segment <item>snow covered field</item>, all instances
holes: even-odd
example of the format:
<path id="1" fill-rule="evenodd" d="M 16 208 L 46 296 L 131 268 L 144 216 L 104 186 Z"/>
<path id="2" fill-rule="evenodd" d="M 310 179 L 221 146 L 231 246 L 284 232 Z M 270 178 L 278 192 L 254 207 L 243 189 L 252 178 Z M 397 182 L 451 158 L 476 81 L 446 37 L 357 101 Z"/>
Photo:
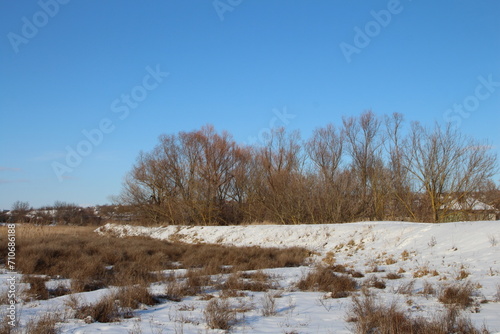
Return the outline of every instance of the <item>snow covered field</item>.
<path id="1" fill-rule="evenodd" d="M 347 313 L 352 304 L 352 298 L 328 298 L 325 293 L 299 291 L 294 285 L 313 269 L 313 263 L 336 263 L 362 273 L 366 276 L 358 279 L 360 283 L 375 276 L 386 282 L 386 289 L 374 289 L 379 299 L 386 304 L 396 302 L 408 313 L 415 317 L 422 316 L 430 319 L 443 311 L 444 307 L 435 296 L 422 294 L 424 287 L 431 285 L 437 290 L 453 283 L 471 281 L 476 288 L 473 307 L 466 308 L 465 313 L 478 329 L 485 325 L 493 333 L 500 333 L 500 221 L 435 224 L 392 222 L 369 222 L 323 225 L 262 225 L 207 227 L 198 226 L 194 227 L 142 227 L 107 224 L 95 232 L 119 237 L 132 236 L 148 236 L 159 239 L 180 241 L 188 243 L 208 243 L 241 246 L 284 247 L 298 246 L 307 248 L 315 252 L 310 265 L 296 268 L 282 268 L 265 270 L 280 287 L 270 292 L 248 292 L 246 296 L 227 299 L 233 307 L 247 310 L 237 314 L 238 321 L 230 331 L 236 333 L 352 333 L 352 323 L 347 322 Z M 225 331 L 208 329 L 203 312 L 208 302 L 196 296 L 186 298 L 180 302 L 167 301 L 161 304 L 136 310 L 132 318 L 113 323 L 86 323 L 82 320 L 70 320 L 58 325 L 62 333 L 220 333 Z M 66 295 L 48 300 L 23 303 L 20 308 L 22 323 L 34 316 L 47 312 L 65 312 L 70 296 Z M 109 292 L 109 288 L 78 294 L 83 300 L 90 302 Z M 266 300 L 275 293 L 276 314 L 263 316 L 262 312 Z M 163 284 L 152 284 L 152 292 L 165 290 Z M 399 273 L 402 277 L 398 279 L 386 279 L 388 273 Z M 2 274 L 2 282 L 6 281 L 7 274 Z M 217 297 L 218 291 L 207 291 Z"/>

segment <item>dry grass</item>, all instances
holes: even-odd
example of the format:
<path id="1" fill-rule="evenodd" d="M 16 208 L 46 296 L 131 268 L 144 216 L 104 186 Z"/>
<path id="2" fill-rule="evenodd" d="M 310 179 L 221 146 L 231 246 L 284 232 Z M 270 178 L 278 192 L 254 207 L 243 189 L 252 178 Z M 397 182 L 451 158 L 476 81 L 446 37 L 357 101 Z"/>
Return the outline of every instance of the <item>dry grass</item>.
<path id="1" fill-rule="evenodd" d="M 46 287 L 46 283 L 49 279 L 36 276 L 28 275 L 24 275 L 21 282 L 29 284 L 29 288 L 26 292 L 28 298 L 35 300 L 45 300 L 49 298 L 49 291 Z"/>
<path id="2" fill-rule="evenodd" d="M 432 270 L 426 266 L 422 266 L 418 268 L 417 269 L 413 274 L 414 279 L 415 278 L 420 278 L 429 275 L 433 276 L 437 276 L 440 274 L 434 269 Z"/>
<path id="3" fill-rule="evenodd" d="M 9 294 L 8 290 L 3 290 L 5 291 L 0 292 L 0 305 L 7 305 L 9 304 L 9 300 L 8 296 Z"/>
<path id="4" fill-rule="evenodd" d="M 475 290 L 474 286 L 469 282 L 461 283 L 453 284 L 446 286 L 441 290 L 439 294 L 438 299 L 441 303 L 464 309 L 472 305 L 473 301 L 472 296 Z"/>
<path id="5" fill-rule="evenodd" d="M 159 299 L 152 295 L 146 287 L 137 285 L 136 286 L 122 287 L 116 292 L 106 294 L 100 299 L 94 303 L 83 303 L 77 297 L 71 296 L 66 303 L 67 307 L 74 311 L 74 318 L 83 319 L 86 323 L 98 322 L 105 323 L 118 321 L 122 318 L 129 318 L 133 316 L 133 310 L 139 308 L 140 305 L 146 305 L 151 306 L 159 303 Z"/>
<path id="6" fill-rule="evenodd" d="M 184 277 L 179 277 L 171 276 L 168 280 L 166 284 L 165 293 L 164 297 L 169 300 L 179 302 L 186 296 L 194 296 L 199 294 L 203 292 L 203 287 L 210 285 L 210 277 L 202 275 L 200 271 L 193 270 L 188 270 Z"/>
<path id="7" fill-rule="evenodd" d="M 496 292 L 494 296 L 494 301 L 499 302 L 500 302 L 500 284 L 497 284 L 496 288 Z"/>
<path id="8" fill-rule="evenodd" d="M 3 312 L 6 310 L 2 310 L 2 312 L 0 315 L 0 334 L 13 334 L 17 332 L 16 328 L 19 326 L 19 319 L 18 317 L 15 321 L 15 326 L 11 326 L 9 323 L 11 320 L 8 316 L 6 312 Z"/>
<path id="9" fill-rule="evenodd" d="M 264 292 L 278 287 L 272 282 L 271 283 L 270 277 L 262 272 L 258 272 L 253 274 L 248 274 L 239 272 L 235 272 L 230 275 L 224 283 L 219 286 L 219 289 L 224 290 L 232 290 L 236 291 L 241 290 L 245 290 L 257 292 Z"/>
<path id="10" fill-rule="evenodd" d="M 86 304 L 79 306 L 76 312 L 75 316 L 79 319 L 84 319 L 88 323 L 97 322 L 106 323 L 118 321 L 122 317 L 117 304 L 115 301 L 115 294 L 108 294 L 96 302 L 92 304 Z"/>
<path id="11" fill-rule="evenodd" d="M 341 275 L 337 274 L 329 267 L 318 266 L 305 277 L 300 280 L 297 284 L 297 288 L 303 291 L 322 291 L 331 293 L 332 298 L 343 298 L 349 296 L 352 291 L 355 291 L 357 285 L 355 280 L 349 276 L 343 274 Z"/>
<path id="12" fill-rule="evenodd" d="M 424 281 L 423 286 L 421 293 L 422 294 L 426 296 L 432 295 L 430 296 L 435 296 L 436 292 L 436 291 L 432 283 L 430 283 L 426 281 Z"/>
<path id="13" fill-rule="evenodd" d="M 403 277 L 402 275 L 397 273 L 391 272 L 392 273 L 387 273 L 387 275 L 385 277 L 390 280 L 392 280 L 399 279 Z"/>
<path id="14" fill-rule="evenodd" d="M 27 323 L 25 327 L 26 333 L 33 334 L 56 334 L 61 332 L 55 325 L 63 320 L 56 314 L 48 312 L 38 317 L 30 319 Z"/>
<path id="15" fill-rule="evenodd" d="M 275 295 L 271 293 L 266 293 L 262 298 L 261 300 L 262 304 L 262 308 L 261 312 L 263 316 L 267 317 L 268 316 L 273 316 L 277 314 L 276 305 L 276 295 Z"/>
<path id="16" fill-rule="evenodd" d="M 364 287 L 371 288 L 384 289 L 386 288 L 386 284 L 385 281 L 382 280 L 377 277 L 377 276 L 374 275 L 364 281 L 363 284 Z"/>
<path id="17" fill-rule="evenodd" d="M 455 278 L 457 280 L 463 280 L 467 278 L 468 276 L 469 278 L 470 272 L 464 269 L 461 269 L 457 274 Z"/>
<path id="18" fill-rule="evenodd" d="M 204 311 L 204 316 L 206 321 L 209 328 L 214 329 L 230 330 L 234 324 L 236 320 L 236 315 L 229 302 L 227 299 L 211 299 L 208 303 Z"/>
<path id="19" fill-rule="evenodd" d="M 353 323 L 353 329 L 356 334 L 376 333 L 393 334 L 426 334 L 430 333 L 437 334 L 447 334 L 451 333 L 470 334 L 486 334 L 490 332 L 485 328 L 479 330 L 474 327 L 469 319 L 464 317 L 457 309 L 449 309 L 443 314 L 432 320 L 428 320 L 424 318 L 413 318 L 403 312 L 395 302 L 390 305 L 385 305 L 377 301 L 373 296 L 365 294 L 361 297 L 353 296 L 353 304 L 347 315 L 347 321 Z"/>
<path id="20" fill-rule="evenodd" d="M 267 268 L 300 266 L 311 253 L 303 248 L 280 249 L 276 248 L 242 247 L 227 247 L 215 245 L 192 245 L 180 243 L 176 244 L 142 237 L 119 238 L 96 235 L 91 227 L 57 226 L 42 226 L 22 225 L 17 228 L 17 256 L 23 259 L 16 268 L 25 275 L 46 275 L 50 277 L 58 276 L 72 279 L 72 292 L 78 292 L 95 290 L 111 285 L 124 286 L 148 283 L 163 280 L 159 274 L 161 270 L 176 268 L 175 263 L 180 262 L 186 268 L 195 268 L 204 271 L 204 275 L 226 273 L 229 266 L 233 270 L 254 270 Z M 0 249 L 0 255 L 5 257 L 7 248 Z M 42 290 L 33 292 L 43 298 Z"/>
<path id="21" fill-rule="evenodd" d="M 141 305 L 146 305 L 150 306 L 158 304 L 160 302 L 158 298 L 151 294 L 147 288 L 139 285 L 123 287 L 115 294 L 115 301 L 118 301 L 120 307 L 124 308 L 133 309 L 137 309 Z"/>
<path id="22" fill-rule="evenodd" d="M 415 284 L 415 280 L 413 280 L 406 283 L 401 284 L 396 290 L 396 293 L 400 294 L 409 295 L 413 295 L 414 291 Z"/>

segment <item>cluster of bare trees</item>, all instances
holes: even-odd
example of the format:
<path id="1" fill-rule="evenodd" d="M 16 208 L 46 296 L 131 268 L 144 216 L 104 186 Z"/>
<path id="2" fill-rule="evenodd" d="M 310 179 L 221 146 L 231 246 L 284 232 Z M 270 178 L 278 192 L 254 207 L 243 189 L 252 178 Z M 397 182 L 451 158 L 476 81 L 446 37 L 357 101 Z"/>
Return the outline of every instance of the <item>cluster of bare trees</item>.
<path id="1" fill-rule="evenodd" d="M 53 224 L 68 225 L 97 225 L 101 222 L 101 218 L 96 213 L 94 208 L 84 208 L 72 203 L 56 201 L 53 206 L 46 206 L 35 210 L 28 202 L 16 201 L 12 206 L 12 210 L 9 212 L 3 212 L 0 216 L 0 222 L 23 223 L 31 223 L 43 225 Z"/>
<path id="2" fill-rule="evenodd" d="M 491 179 L 497 171 L 497 159 L 488 146 L 464 135 L 452 127 L 436 125 L 432 128 L 425 128 L 417 122 L 406 128 L 401 114 L 379 117 L 368 111 L 357 117 L 344 118 L 341 126 L 329 125 L 316 129 L 308 140 L 302 140 L 298 131 L 288 132 L 283 128 L 273 129 L 264 146 L 239 146 L 228 132 L 217 133 L 212 126 L 205 126 L 197 131 L 161 136 L 159 144 L 149 153 L 141 153 L 134 167 L 125 180 L 123 192 L 119 197 L 121 203 L 135 206 L 145 218 L 157 223 L 214 225 L 261 221 L 268 221 L 286 224 L 347 222 L 358 220 L 385 220 L 389 219 L 438 222 L 445 221 L 454 202 L 473 196 L 495 192 L 497 188 Z"/>

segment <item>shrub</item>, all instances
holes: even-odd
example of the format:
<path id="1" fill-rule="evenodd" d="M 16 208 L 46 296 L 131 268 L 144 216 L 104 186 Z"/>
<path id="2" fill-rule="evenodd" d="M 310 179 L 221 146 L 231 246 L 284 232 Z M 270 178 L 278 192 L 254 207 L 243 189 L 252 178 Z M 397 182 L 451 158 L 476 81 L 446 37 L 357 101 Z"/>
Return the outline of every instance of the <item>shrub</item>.
<path id="1" fill-rule="evenodd" d="M 455 284 L 449 285 L 443 288 L 439 294 L 438 300 L 444 304 L 451 305 L 462 308 L 465 308 L 472 305 L 473 300 L 472 297 L 474 290 L 475 290 L 473 286 L 470 282 L 466 282 L 461 284 Z"/>
<path id="2" fill-rule="evenodd" d="M 76 318 L 80 319 L 84 319 L 87 323 L 96 322 L 106 323 L 118 321 L 121 315 L 119 311 L 118 304 L 116 303 L 115 294 L 110 294 L 103 296 L 100 300 L 93 304 L 87 304 L 79 306 L 75 313 Z"/>
<path id="3" fill-rule="evenodd" d="M 401 276 L 400 274 L 391 272 L 392 273 L 388 273 L 386 276 L 387 279 L 393 280 L 402 278 L 402 274 Z"/>
<path id="4" fill-rule="evenodd" d="M 38 317 L 30 319 L 27 323 L 25 329 L 26 333 L 35 334 L 56 334 L 61 332 L 56 327 L 57 322 L 61 321 L 60 317 L 56 314 L 49 312 Z"/>
<path id="5" fill-rule="evenodd" d="M 430 283 L 426 281 L 424 281 L 423 286 L 423 290 L 422 288 L 421 294 L 426 295 L 435 295 L 436 293 L 436 291 L 433 285 Z"/>
<path id="6" fill-rule="evenodd" d="M 494 300 L 497 302 L 500 302 L 500 284 L 497 284 L 496 288 L 496 292 L 494 296 Z"/>
<path id="7" fill-rule="evenodd" d="M 355 296 L 353 298 L 353 303 L 347 315 L 347 321 L 353 323 L 354 333 L 358 334 L 375 333 L 396 334 L 400 333 L 409 334 L 447 334 L 451 333 L 470 334 L 487 334 L 490 332 L 485 328 L 478 330 L 472 325 L 470 319 L 466 318 L 456 309 L 448 309 L 446 312 L 432 320 L 428 320 L 422 317 L 412 318 L 399 309 L 397 304 L 385 305 L 379 302 L 371 295 L 364 294 L 362 298 Z"/>
<path id="8" fill-rule="evenodd" d="M 19 326 L 19 318 L 18 316 L 14 322 L 14 326 L 10 326 L 12 325 L 8 323 L 12 321 L 8 316 L 4 308 L 2 312 L 0 315 L 0 334 L 12 334 L 17 332 L 16 328 Z"/>
<path id="9" fill-rule="evenodd" d="M 394 303 L 388 306 L 378 303 L 372 295 L 364 294 L 362 299 L 354 295 L 352 299 L 353 303 L 348 315 L 348 322 L 354 322 L 354 332 L 359 334 L 363 333 L 410 333 L 411 325 L 406 317 L 397 307 Z"/>
<path id="10" fill-rule="evenodd" d="M 208 327 L 212 329 L 216 329 L 229 330 L 233 326 L 236 319 L 235 313 L 232 309 L 227 299 L 211 299 L 208 303 L 204 311 L 204 316 L 207 323 Z"/>
<path id="11" fill-rule="evenodd" d="M 265 316 L 272 316 L 276 314 L 277 313 L 276 308 L 276 300 L 274 295 L 269 293 L 267 293 L 261 298 L 262 304 L 262 315 Z"/>
<path id="12" fill-rule="evenodd" d="M 402 284 L 397 288 L 396 293 L 401 294 L 408 295 L 412 296 L 414 291 L 415 281 L 413 280 Z"/>
<path id="13" fill-rule="evenodd" d="M 337 274 L 329 267 L 318 266 L 311 272 L 297 283 L 297 288 L 304 291 L 318 291 L 329 292 L 333 298 L 340 298 L 347 297 L 351 292 L 355 290 L 357 285 L 354 279 L 346 275 L 341 275 Z"/>
<path id="14" fill-rule="evenodd" d="M 29 275 L 23 275 L 23 282 L 29 284 L 29 288 L 27 291 L 28 296 L 33 299 L 38 300 L 45 300 L 49 298 L 49 292 L 46 286 L 47 278 L 45 278 Z"/>
<path id="15" fill-rule="evenodd" d="M 137 286 L 121 287 L 115 296 L 115 297 L 121 307 L 124 308 L 137 309 L 141 304 L 150 306 L 158 304 L 159 300 L 149 292 L 149 290 L 145 286 L 135 285 Z"/>
<path id="16" fill-rule="evenodd" d="M 373 275 L 368 279 L 363 282 L 363 286 L 368 287 L 373 287 L 379 289 L 384 289 L 386 288 L 386 284 L 385 281 L 379 279 L 377 276 Z"/>
<path id="17" fill-rule="evenodd" d="M 262 273 L 257 273 L 249 276 L 248 274 L 241 274 L 240 272 L 236 272 L 231 274 L 223 284 L 218 287 L 222 290 L 246 290 L 250 291 L 259 292 L 268 291 L 269 289 L 276 288 L 269 280 L 269 276 Z"/>

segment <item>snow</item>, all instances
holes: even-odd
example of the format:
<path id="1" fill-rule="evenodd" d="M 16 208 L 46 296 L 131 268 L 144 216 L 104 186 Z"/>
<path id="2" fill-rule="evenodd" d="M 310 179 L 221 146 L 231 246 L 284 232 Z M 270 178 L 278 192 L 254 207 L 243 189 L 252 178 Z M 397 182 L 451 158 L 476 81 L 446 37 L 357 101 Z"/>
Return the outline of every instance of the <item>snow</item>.
<path id="1" fill-rule="evenodd" d="M 367 273 L 364 280 L 374 276 L 382 278 L 389 272 L 404 271 L 402 279 L 387 280 L 387 289 L 376 291 L 379 299 L 385 303 L 396 302 L 412 315 L 430 318 L 443 311 L 443 306 L 435 298 L 417 294 L 423 289 L 424 282 L 432 283 L 436 287 L 455 282 L 462 271 L 468 274 L 467 279 L 478 286 L 478 300 L 487 299 L 488 303 L 478 305 L 477 310 L 467 310 L 466 314 L 479 329 L 484 323 L 492 333 L 500 333 L 500 253 L 500 221 L 477 221 L 440 224 L 397 222 L 364 222 L 345 224 L 311 225 L 189 226 L 144 227 L 138 226 L 108 224 L 97 229 L 96 233 L 119 237 L 132 236 L 147 236 L 158 239 L 180 241 L 190 243 L 209 243 L 240 246 L 285 247 L 299 246 L 307 248 L 314 252 L 313 261 L 320 262 L 333 253 L 336 262 L 364 273 L 375 267 L 386 272 Z M 278 314 L 265 317 L 261 314 L 264 292 L 249 292 L 247 297 L 229 298 L 234 307 L 250 307 L 250 311 L 238 314 L 239 320 L 231 332 L 240 333 L 352 333 L 352 327 L 346 320 L 346 314 L 351 304 L 351 298 L 327 299 L 324 293 L 296 291 L 294 284 L 312 270 L 312 265 L 296 268 L 281 268 L 264 270 L 279 282 L 281 297 L 276 298 Z M 225 331 L 208 330 L 202 313 L 208 302 L 196 297 L 189 297 L 178 303 L 169 301 L 152 307 L 136 310 L 134 318 L 107 324 L 97 323 L 87 324 L 82 320 L 68 320 L 58 326 L 63 333 L 162 333 L 221 333 Z M 68 295 L 44 301 L 25 302 L 20 305 L 22 324 L 32 317 L 43 312 L 64 312 Z M 77 295 L 90 303 L 108 292 L 109 288 Z M 411 282 L 415 282 L 411 296 L 396 293 L 397 289 Z M 161 291 L 164 287 L 159 283 L 151 286 L 152 291 Z M 424 276 L 415 278 L 414 273 L 420 271 Z M 8 274 L 4 273 L 0 276 L 5 283 Z"/>
<path id="2" fill-rule="evenodd" d="M 442 209 L 448 208 L 450 210 L 454 210 L 459 211 L 463 210 L 482 211 L 490 211 L 494 212 L 497 211 L 494 207 L 485 203 L 480 201 L 473 198 L 466 198 L 465 203 L 461 203 L 455 200 L 450 203 L 449 205 L 445 206 L 446 205 L 441 206 L 441 210 Z"/>

